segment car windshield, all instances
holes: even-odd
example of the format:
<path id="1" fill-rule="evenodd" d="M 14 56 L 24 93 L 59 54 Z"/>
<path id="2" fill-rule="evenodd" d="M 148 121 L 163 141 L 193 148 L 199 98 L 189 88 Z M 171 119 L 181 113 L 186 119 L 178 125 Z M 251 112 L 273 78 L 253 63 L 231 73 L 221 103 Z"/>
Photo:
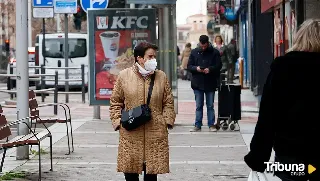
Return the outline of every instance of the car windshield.
<path id="1" fill-rule="evenodd" d="M 58 39 L 47 39 L 45 40 L 46 44 L 45 47 L 46 45 L 45 51 L 43 51 L 43 55 L 44 53 L 45 57 L 54 58 L 64 58 L 64 39 L 60 39 L 56 38 Z M 69 58 L 86 57 L 87 55 L 86 39 L 69 39 L 68 43 L 69 45 Z"/>

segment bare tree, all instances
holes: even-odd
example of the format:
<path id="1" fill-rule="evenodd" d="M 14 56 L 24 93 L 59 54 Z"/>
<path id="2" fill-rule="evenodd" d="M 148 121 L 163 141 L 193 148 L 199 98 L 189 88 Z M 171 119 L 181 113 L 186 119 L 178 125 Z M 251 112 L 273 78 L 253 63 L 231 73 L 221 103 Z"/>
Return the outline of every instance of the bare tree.
<path id="1" fill-rule="evenodd" d="M 11 47 L 15 49 L 16 41 L 16 17 L 15 0 L 4 0 L 0 1 L 0 12 L 1 17 L 0 17 L 3 31 L 6 34 L 2 36 L 2 39 L 7 38 L 11 41 Z M 39 18 L 33 18 L 32 16 L 32 34 L 33 46 L 35 43 L 36 37 L 37 35 L 42 33 L 43 25 L 43 19 Z M 57 28 L 56 19 L 54 18 L 47 18 L 45 21 L 45 32 L 48 33 L 55 33 L 57 32 Z M 68 28 L 69 32 L 78 32 L 75 28 L 74 26 L 73 15 L 69 15 Z M 86 32 L 87 30 L 87 22 L 85 21 L 83 22 L 82 23 L 82 28 L 81 32 Z M 61 30 L 64 31 L 64 15 L 60 15 L 61 21 Z"/>

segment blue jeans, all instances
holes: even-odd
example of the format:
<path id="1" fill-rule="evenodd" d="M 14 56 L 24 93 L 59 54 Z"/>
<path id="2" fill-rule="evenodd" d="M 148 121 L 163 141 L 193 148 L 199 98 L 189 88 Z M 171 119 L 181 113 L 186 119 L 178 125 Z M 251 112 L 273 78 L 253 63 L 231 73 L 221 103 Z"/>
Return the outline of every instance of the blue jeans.
<path id="1" fill-rule="evenodd" d="M 210 92 L 207 92 L 199 90 L 194 90 L 196 105 L 196 113 L 195 126 L 201 129 L 203 116 L 204 97 L 205 94 L 206 100 L 207 113 L 208 125 L 209 127 L 214 126 L 215 120 L 214 101 L 215 92 L 214 91 Z"/>

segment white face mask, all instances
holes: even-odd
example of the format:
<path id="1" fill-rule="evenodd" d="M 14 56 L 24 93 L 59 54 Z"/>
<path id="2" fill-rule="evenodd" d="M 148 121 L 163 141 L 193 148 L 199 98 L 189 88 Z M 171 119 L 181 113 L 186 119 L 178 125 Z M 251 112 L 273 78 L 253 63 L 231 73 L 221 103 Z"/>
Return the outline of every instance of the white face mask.
<path id="1" fill-rule="evenodd" d="M 156 59 L 149 59 L 151 60 L 147 60 L 144 64 L 144 66 L 145 70 L 150 71 L 155 71 L 156 67 L 157 67 L 157 63 Z"/>

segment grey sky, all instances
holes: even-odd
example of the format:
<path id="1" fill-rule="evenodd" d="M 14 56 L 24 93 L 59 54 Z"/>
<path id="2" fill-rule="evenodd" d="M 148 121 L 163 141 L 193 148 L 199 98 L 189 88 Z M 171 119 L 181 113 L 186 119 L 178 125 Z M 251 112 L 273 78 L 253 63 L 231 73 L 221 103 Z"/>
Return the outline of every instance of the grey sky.
<path id="1" fill-rule="evenodd" d="M 177 15 L 176 20 L 177 18 L 177 24 L 185 24 L 186 22 L 186 18 L 191 15 L 202 13 L 202 14 L 206 14 L 206 0 L 177 0 L 176 5 L 176 11 Z"/>

